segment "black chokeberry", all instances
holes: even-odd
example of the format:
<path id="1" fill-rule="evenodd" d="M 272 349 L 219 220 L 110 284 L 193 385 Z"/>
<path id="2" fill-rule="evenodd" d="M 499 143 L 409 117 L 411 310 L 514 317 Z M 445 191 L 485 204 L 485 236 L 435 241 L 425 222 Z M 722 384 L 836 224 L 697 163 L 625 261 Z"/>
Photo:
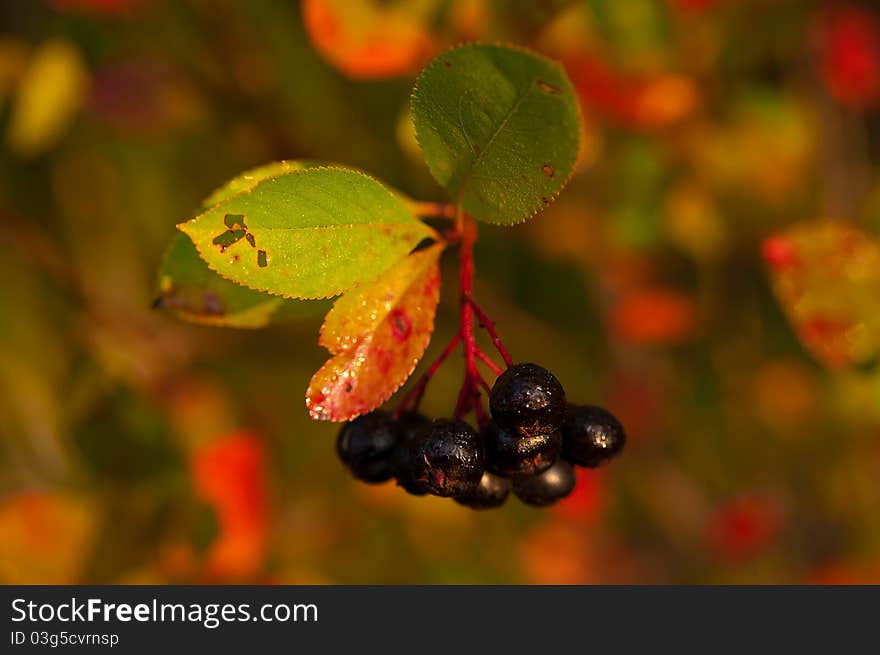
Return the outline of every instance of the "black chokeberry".
<path id="1" fill-rule="evenodd" d="M 413 451 L 411 444 L 431 423 L 430 419 L 418 412 L 408 412 L 399 416 L 394 424 L 399 436 L 399 442 L 392 455 L 392 468 L 397 484 L 410 494 L 417 495 L 424 495 L 428 492 L 413 478 L 413 469 L 411 458 Z"/>
<path id="2" fill-rule="evenodd" d="M 555 427 L 545 432 L 524 433 L 515 429 L 503 429 L 493 419 L 487 426 L 484 433 L 484 439 L 486 454 L 486 467 L 488 471 L 503 476 L 535 474 L 547 469 L 557 460 L 560 451 L 562 440 L 560 431 Z"/>
<path id="3" fill-rule="evenodd" d="M 398 435 L 390 415 L 384 411 L 376 410 L 343 425 L 339 432 L 337 442 L 337 452 L 341 460 L 356 478 L 365 482 L 376 483 L 386 481 L 392 477 L 391 456 L 398 442 Z"/>
<path id="4" fill-rule="evenodd" d="M 573 465 L 563 461 L 559 461 L 545 471 L 533 476 L 521 476 L 513 479 L 513 491 L 518 498 L 526 504 L 540 507 L 550 505 L 567 496 L 573 491 L 576 481 Z"/>
<path id="5" fill-rule="evenodd" d="M 455 498 L 455 502 L 473 509 L 490 509 L 499 507 L 505 503 L 511 488 L 511 481 L 486 471 L 483 475 L 478 486 L 468 494 Z"/>
<path id="6" fill-rule="evenodd" d="M 501 427 L 510 430 L 518 430 L 525 433 L 542 433 L 561 426 L 564 419 L 566 403 L 564 389 L 555 376 L 547 370 L 535 364 L 523 363 L 511 366 L 498 377 L 488 397 L 492 416 Z"/>
<path id="7" fill-rule="evenodd" d="M 413 480 L 430 493 L 440 496 L 460 496 L 470 493 L 479 485 L 484 469 L 484 452 L 481 437 L 466 423 L 459 420 L 437 419 L 429 427 L 407 445 L 411 451 L 408 455 Z"/>
<path id="8" fill-rule="evenodd" d="M 608 411 L 600 407 L 568 405 L 565 421 L 563 425 L 563 458 L 572 463 L 589 468 L 597 467 L 605 463 L 623 449 L 626 439 L 626 435 L 620 422 Z"/>

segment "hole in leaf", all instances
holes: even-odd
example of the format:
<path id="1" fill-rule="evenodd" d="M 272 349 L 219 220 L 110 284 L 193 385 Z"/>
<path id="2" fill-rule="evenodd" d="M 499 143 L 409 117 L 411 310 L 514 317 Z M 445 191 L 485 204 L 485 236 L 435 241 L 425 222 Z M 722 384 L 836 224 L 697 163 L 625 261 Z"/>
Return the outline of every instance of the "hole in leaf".
<path id="1" fill-rule="evenodd" d="M 244 215 L 240 215 L 226 214 L 224 217 L 224 223 L 228 228 L 233 229 L 246 229 L 244 219 Z"/>
<path id="2" fill-rule="evenodd" d="M 260 267 L 266 267 L 268 264 L 267 258 L 267 254 L 265 250 L 259 250 L 257 257 L 257 262 Z"/>
<path id="3" fill-rule="evenodd" d="M 248 242 L 251 247 L 255 247 L 255 239 L 252 233 L 246 233 L 246 238 Z"/>
<path id="4" fill-rule="evenodd" d="M 222 252 L 245 236 L 245 231 L 241 229 L 235 230 L 227 230 L 213 239 L 212 243 L 217 246 L 219 246 Z"/>

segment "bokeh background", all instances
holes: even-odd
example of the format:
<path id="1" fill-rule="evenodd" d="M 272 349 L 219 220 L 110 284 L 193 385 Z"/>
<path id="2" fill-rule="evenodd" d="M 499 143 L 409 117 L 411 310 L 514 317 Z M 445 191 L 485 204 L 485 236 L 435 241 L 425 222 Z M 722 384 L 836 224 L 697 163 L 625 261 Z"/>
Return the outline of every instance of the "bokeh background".
<path id="1" fill-rule="evenodd" d="M 875 366 L 880 338 L 880 161 L 880 14 L 873 2 L 788 0 L 405 0 L 397 3 L 360 0 L 2 0 L 0 15 L 0 582 L 531 583 L 851 583 L 880 581 L 880 374 Z M 408 117 L 409 92 L 420 65 L 448 45 L 472 39 L 521 43 L 562 60 L 580 93 L 585 123 L 581 167 L 557 202 L 525 226 L 483 229 L 477 249 L 478 293 L 516 359 L 539 362 L 556 373 L 573 399 L 605 405 L 618 414 L 630 434 L 627 450 L 611 467 L 582 475 L 576 493 L 550 510 L 532 510 L 512 500 L 501 510 L 478 514 L 443 499 L 409 497 L 393 485 L 365 486 L 348 477 L 334 455 L 335 425 L 309 422 L 302 397 L 309 378 L 327 356 L 316 344 L 320 315 L 252 331 L 193 326 L 152 308 L 160 260 L 176 229 L 212 189 L 246 168 L 276 159 L 318 159 L 357 165 L 417 198 L 442 199 L 420 158 Z M 462 370 L 456 360 L 431 385 L 424 408 L 435 417 L 450 414 Z M 456 329 L 455 284 L 446 284 L 429 359 Z M 454 280 L 454 258 L 448 258 L 443 277 Z"/>

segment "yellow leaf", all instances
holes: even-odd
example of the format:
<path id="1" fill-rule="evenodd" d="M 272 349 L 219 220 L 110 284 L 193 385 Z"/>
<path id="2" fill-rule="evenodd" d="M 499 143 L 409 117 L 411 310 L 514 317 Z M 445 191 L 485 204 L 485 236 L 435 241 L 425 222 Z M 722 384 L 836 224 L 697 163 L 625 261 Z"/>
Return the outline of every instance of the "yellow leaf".
<path id="1" fill-rule="evenodd" d="M 12 107 L 12 112 L 7 135 L 7 143 L 12 151 L 23 156 L 35 156 L 53 146 L 63 134 L 82 105 L 87 91 L 88 75 L 78 52 L 70 43 L 63 41 L 51 41 L 42 45 L 34 54 L 21 80 Z"/>
<path id="2" fill-rule="evenodd" d="M 438 244 L 412 254 L 370 285 L 353 290 L 342 296 L 326 316 L 319 342 L 334 355 L 313 377 L 307 390 L 306 403 L 312 418 L 320 420 L 346 421 L 371 411 L 386 401 L 410 376 L 430 341 L 439 294 L 440 278 L 438 260 L 444 245 Z"/>

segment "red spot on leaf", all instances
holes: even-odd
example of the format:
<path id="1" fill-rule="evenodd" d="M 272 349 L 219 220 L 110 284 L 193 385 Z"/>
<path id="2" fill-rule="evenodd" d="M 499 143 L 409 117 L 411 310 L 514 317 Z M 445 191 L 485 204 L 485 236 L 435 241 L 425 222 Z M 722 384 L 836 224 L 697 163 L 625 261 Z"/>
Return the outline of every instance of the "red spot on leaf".
<path id="1" fill-rule="evenodd" d="M 766 262 L 775 270 L 780 270 L 788 268 L 797 263 L 798 260 L 795 249 L 789 240 L 784 237 L 778 236 L 766 238 L 762 245 L 762 254 Z"/>

